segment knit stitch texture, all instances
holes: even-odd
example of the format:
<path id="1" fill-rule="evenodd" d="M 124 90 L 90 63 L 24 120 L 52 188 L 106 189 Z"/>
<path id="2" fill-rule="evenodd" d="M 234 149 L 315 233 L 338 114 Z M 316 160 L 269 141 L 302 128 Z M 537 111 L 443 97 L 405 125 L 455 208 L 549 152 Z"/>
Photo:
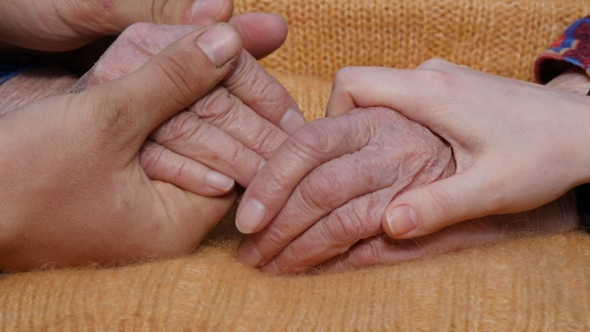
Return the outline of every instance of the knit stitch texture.
<path id="1" fill-rule="evenodd" d="M 234 256 L 240 237 L 233 225 L 234 215 L 230 213 L 193 256 L 111 269 L 93 269 L 42 271 L 0 276 L 0 331 L 11 331 L 380 331 L 569 331 L 590 330 L 590 236 L 577 232 L 520 239 L 488 247 L 424 259 L 409 263 L 341 273 L 288 277 L 267 276 L 240 264 Z M 262 62 L 292 93 L 309 120 L 322 116 L 331 90 L 331 81 L 339 68 L 350 65 L 370 65 L 412 68 L 434 56 L 491 73 L 532 81 L 534 57 L 554 41 L 575 20 L 590 13 L 590 1 L 584 0 L 236 0 L 236 12 L 267 11 L 283 14 L 291 28 L 286 46 Z"/>

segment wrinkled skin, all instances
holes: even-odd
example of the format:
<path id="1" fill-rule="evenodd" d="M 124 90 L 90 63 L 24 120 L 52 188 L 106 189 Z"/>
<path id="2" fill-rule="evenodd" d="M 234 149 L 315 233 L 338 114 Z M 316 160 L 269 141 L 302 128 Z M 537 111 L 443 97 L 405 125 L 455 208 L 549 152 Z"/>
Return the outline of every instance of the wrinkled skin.
<path id="1" fill-rule="evenodd" d="M 81 215 L 71 215 L 57 224 L 67 227 L 69 219 L 84 218 L 75 229 L 61 232 L 63 236 L 73 230 L 75 235 L 57 241 L 61 243 L 50 250 L 46 249 L 57 234 L 46 232 L 44 242 L 40 244 L 37 231 L 19 239 L 22 244 L 36 242 L 43 254 L 28 253 L 18 259 L 0 257 L 1 267 L 12 269 L 25 269 L 46 264 L 70 266 L 91 263 L 120 263 L 132 260 L 171 257 L 189 253 L 231 207 L 236 198 L 236 191 L 217 197 L 205 197 L 191 194 L 204 188 L 198 184 L 197 172 L 185 165 L 186 173 L 175 173 L 175 158 L 183 157 L 148 139 L 141 150 L 139 161 L 145 172 L 163 197 L 168 214 L 158 221 L 159 213 L 149 218 L 139 218 L 132 222 L 116 223 L 117 218 L 96 222 L 101 231 L 83 226 L 99 217 L 107 219 L 113 214 L 97 213 L 92 218 L 82 217 L 88 210 L 81 209 Z M 187 130 L 191 130 L 188 121 L 171 120 L 167 124 L 152 132 L 165 138 L 173 134 L 165 143 L 188 149 L 189 153 L 196 153 L 204 144 L 199 139 L 212 138 L 219 149 L 228 149 L 219 144 L 219 135 L 225 135 L 229 144 L 250 144 L 261 135 L 267 134 L 255 147 L 264 157 L 244 147 L 240 151 L 257 159 L 264 158 L 286 137 L 285 133 L 253 111 L 250 105 L 270 119 L 281 124 L 281 108 L 298 111 L 297 106 L 279 83 L 263 71 L 249 55 L 243 54 L 235 63 L 233 68 L 222 83 L 189 107 L 185 113 L 199 114 L 198 125 L 185 138 L 177 130 L 182 127 L 171 123 L 184 123 Z M 94 88 L 132 72 L 177 39 L 198 29 L 194 26 L 156 26 L 149 24 L 136 24 L 124 32 L 90 72 L 71 89 L 78 92 Z M 14 110 L 15 116 L 28 109 L 18 107 L 49 96 L 63 93 L 76 78 L 59 68 L 42 68 L 24 74 L 11 80 L 0 87 L 3 114 Z M 245 27 L 257 25 L 258 30 L 278 25 L 284 27 L 282 19 L 272 14 L 254 14 L 237 15 L 232 20 L 242 34 Z M 278 47 L 286 32 L 282 28 L 262 33 L 268 37 L 260 42 L 244 36 L 250 50 L 262 57 L 273 47 Z M 155 180 L 168 174 L 175 177 L 169 179 L 182 188 L 193 189 L 179 194 L 177 187 Z M 234 132 L 245 121 L 257 131 Z M 201 74 L 210 74 L 205 65 L 196 62 L 187 69 L 204 67 Z M 67 250 L 68 254 L 60 254 L 59 247 L 70 248 L 78 246 L 79 250 Z M 157 210 L 162 204 L 152 202 L 144 207 L 147 213 L 150 206 Z M 96 241 L 117 244 L 94 248 Z M 71 168 L 73 162 L 61 164 L 64 169 Z M 59 187 L 65 193 L 68 189 L 64 181 Z M 216 162 L 232 165 L 234 161 L 220 160 Z M 113 156 L 101 160 L 114 162 Z M 144 110 L 153 112 L 154 104 Z M 216 153 L 215 146 L 206 151 Z M 248 181 L 246 174 L 240 181 Z M 52 112 L 51 107 L 47 106 L 46 112 Z M 102 207 L 108 209 L 109 204 L 105 203 Z M 236 134 L 236 140 L 228 134 Z M 208 192 L 210 196 L 220 194 Z"/>
<path id="2" fill-rule="evenodd" d="M 248 188 L 240 204 L 237 222 L 247 221 L 254 213 L 245 214 L 245 205 L 253 198 L 268 207 L 262 229 L 254 229 L 255 234 L 246 235 L 238 251 L 238 257 L 244 264 L 260 267 L 267 273 L 292 273 L 323 263 L 322 268 L 333 270 L 400 262 L 431 254 L 446 252 L 493 243 L 499 240 L 526 234 L 563 231 L 576 227 L 577 220 L 571 200 L 558 201 L 531 212 L 514 215 L 494 216 L 463 222 L 426 237 L 409 240 L 392 240 L 385 235 L 382 225 L 382 213 L 394 197 L 403 191 L 450 176 L 456 171 L 450 147 L 425 128 L 386 108 L 354 109 L 344 116 L 317 120 L 303 127 L 287 140 L 263 168 Z"/>
<path id="3" fill-rule="evenodd" d="M 246 187 L 262 165 L 288 136 L 292 132 L 305 123 L 296 103 L 279 82 L 263 70 L 252 56 L 243 52 L 234 68 L 221 84 L 185 111 L 178 114 L 157 128 L 143 146 L 140 156 L 141 164 L 150 178 L 167 182 L 201 195 L 212 196 L 224 194 L 233 188 L 233 184 L 216 188 L 209 186 L 206 178 L 211 169 L 229 176 L 225 181 L 236 180 L 241 186 Z M 138 23 L 127 29 L 107 51 L 100 60 L 71 90 L 80 91 L 119 78 L 133 71 L 174 41 L 199 27 L 192 26 L 172 26 Z M 286 121 L 282 121 L 285 114 L 294 115 Z"/>
<path id="4" fill-rule="evenodd" d="M 63 94 L 37 101 L 0 116 L 0 203 L 0 269 L 21 270 L 49 265 L 72 266 L 91 264 L 119 264 L 131 261 L 175 257 L 193 252 L 195 247 L 222 216 L 235 198 L 235 192 L 225 196 L 215 203 L 165 182 L 149 179 L 139 163 L 139 150 L 150 133 L 162 123 L 204 96 L 225 77 L 236 63 L 241 50 L 241 41 L 234 28 L 224 23 L 192 32 L 172 44 L 132 73 L 116 80 L 99 85 L 77 94 Z M 204 51 L 211 46 L 211 36 L 224 36 L 226 42 L 212 55 Z"/>

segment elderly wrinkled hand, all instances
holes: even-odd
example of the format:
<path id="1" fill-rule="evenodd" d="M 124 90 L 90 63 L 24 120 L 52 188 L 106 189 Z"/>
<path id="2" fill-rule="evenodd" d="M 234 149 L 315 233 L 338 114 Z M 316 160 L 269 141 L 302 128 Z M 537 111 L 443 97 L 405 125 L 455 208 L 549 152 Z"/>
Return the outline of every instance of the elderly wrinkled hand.
<path id="1" fill-rule="evenodd" d="M 238 228 L 245 233 L 257 233 L 247 236 L 237 252 L 240 261 L 253 266 L 264 266 L 264 270 L 289 272 L 304 267 L 308 267 L 345 252 L 359 240 L 383 234 L 381 217 L 385 208 L 398 192 L 452 175 L 455 169 L 450 147 L 423 127 L 386 108 L 356 109 L 344 116 L 316 120 L 301 128 L 288 139 L 262 169 L 251 183 L 241 201 L 236 221 Z"/>
<path id="2" fill-rule="evenodd" d="M 314 121 L 303 127 L 285 142 L 252 182 L 241 201 L 236 222 L 241 231 L 254 234 L 246 235 L 238 250 L 238 259 L 248 265 L 260 267 L 266 272 L 292 273 L 320 264 L 323 270 L 337 270 L 382 264 L 398 263 L 432 254 L 437 254 L 484 245 L 526 234 L 558 232 L 576 228 L 577 219 L 573 201 L 569 196 L 530 212 L 512 215 L 492 216 L 462 222 L 421 238 L 402 240 L 394 240 L 385 235 L 383 213 L 394 197 L 403 192 L 452 175 L 456 169 L 450 147 L 428 130 L 387 108 L 354 109 L 346 115 Z"/>
<path id="3" fill-rule="evenodd" d="M 213 196 L 227 194 L 234 186 L 234 178 L 243 188 L 248 185 L 258 170 L 288 136 L 306 122 L 292 97 L 276 79 L 265 72 L 251 55 L 244 51 L 235 66 L 225 79 L 207 95 L 157 128 L 145 143 L 140 154 L 140 162 L 150 179 L 165 181 L 200 195 Z M 119 78 L 133 71 L 174 41 L 198 28 L 194 26 L 173 26 L 138 23 L 127 29 L 107 51 L 95 66 L 73 87 L 73 91 L 80 91 Z"/>

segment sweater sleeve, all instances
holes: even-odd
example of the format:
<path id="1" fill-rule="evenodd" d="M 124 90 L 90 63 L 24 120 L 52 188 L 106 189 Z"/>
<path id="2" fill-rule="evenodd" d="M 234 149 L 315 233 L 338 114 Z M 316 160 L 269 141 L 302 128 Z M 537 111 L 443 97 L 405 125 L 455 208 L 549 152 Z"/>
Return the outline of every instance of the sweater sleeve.
<path id="1" fill-rule="evenodd" d="M 34 69 L 41 66 L 46 65 L 49 61 L 30 56 L 22 55 L 14 55 L 0 54 L 0 85 L 6 81 L 11 78 L 16 76 L 21 73 L 28 70 Z"/>
<path id="2" fill-rule="evenodd" d="M 590 75 L 590 15 L 575 22 L 565 31 L 563 35 L 559 38 L 547 49 L 540 54 L 535 62 L 535 77 L 538 83 L 545 84 L 560 74 L 568 67 L 572 65 L 577 66 L 585 70 L 588 75 Z"/>

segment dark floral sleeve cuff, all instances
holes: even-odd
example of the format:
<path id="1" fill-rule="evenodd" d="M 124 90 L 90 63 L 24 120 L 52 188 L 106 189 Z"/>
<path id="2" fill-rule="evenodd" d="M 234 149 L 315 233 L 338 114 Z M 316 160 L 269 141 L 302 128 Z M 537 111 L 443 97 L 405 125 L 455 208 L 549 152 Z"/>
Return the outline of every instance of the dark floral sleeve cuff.
<path id="1" fill-rule="evenodd" d="M 0 85 L 6 81 L 11 78 L 16 76 L 21 73 L 28 70 L 34 69 L 47 64 L 48 61 L 34 57 L 30 56 L 12 55 L 0 54 Z"/>
<path id="2" fill-rule="evenodd" d="M 535 77 L 538 83 L 545 84 L 557 76 L 571 65 L 577 66 L 585 70 L 588 75 L 590 75 L 590 16 L 577 21 L 567 29 L 563 35 L 557 40 L 546 50 L 539 55 L 535 62 Z"/>

